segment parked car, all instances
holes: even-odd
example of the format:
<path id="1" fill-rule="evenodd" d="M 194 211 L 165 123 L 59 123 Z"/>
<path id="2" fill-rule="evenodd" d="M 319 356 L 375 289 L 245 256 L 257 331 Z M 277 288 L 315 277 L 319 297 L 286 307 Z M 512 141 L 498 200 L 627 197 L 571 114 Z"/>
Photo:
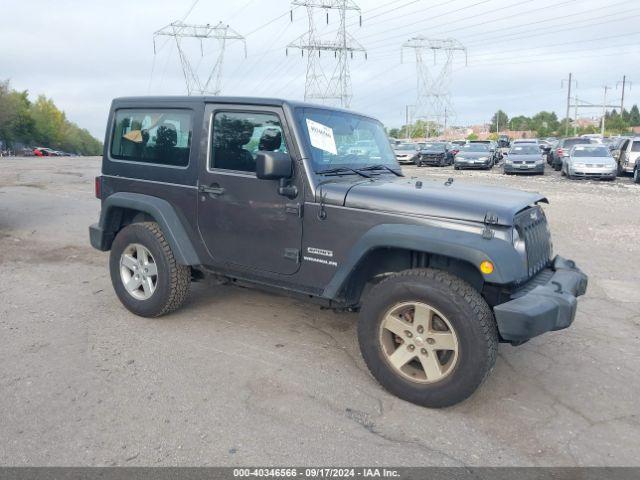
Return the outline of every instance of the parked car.
<path id="1" fill-rule="evenodd" d="M 467 143 L 474 144 L 483 144 L 488 146 L 491 153 L 492 166 L 499 163 L 502 158 L 501 152 L 498 148 L 496 142 L 489 140 L 471 140 Z"/>
<path id="2" fill-rule="evenodd" d="M 36 156 L 42 157 L 47 156 L 59 156 L 57 151 L 44 147 L 35 147 L 33 150 L 33 154 Z"/>
<path id="3" fill-rule="evenodd" d="M 534 173 L 544 175 L 544 155 L 535 144 L 529 143 L 514 143 L 510 150 L 505 155 L 503 169 L 503 174 L 524 173 Z"/>
<path id="4" fill-rule="evenodd" d="M 632 138 L 626 138 L 621 142 L 620 147 L 612 152 L 612 156 L 616 161 L 618 174 L 621 175 L 628 173 L 634 174 L 636 164 L 638 163 L 640 156 L 640 137 L 634 137 Z"/>
<path id="5" fill-rule="evenodd" d="M 136 97 L 113 100 L 100 175 L 94 185 L 101 204 L 100 221 L 89 228 L 90 245 L 109 254 L 109 269 L 113 288 L 122 305 L 138 316 L 157 317 L 179 309 L 188 296 L 192 281 L 211 276 L 235 285 L 265 289 L 341 311 L 359 311 L 357 334 L 364 361 L 380 384 L 404 400 L 428 407 L 443 407 L 457 403 L 472 395 L 493 368 L 499 341 L 517 345 L 543 333 L 569 327 L 575 318 L 577 297 L 587 292 L 587 278 L 572 261 L 553 255 L 550 230 L 541 204 L 548 202 L 541 194 L 437 180 L 404 178 L 380 121 L 348 111 L 286 100 L 187 96 L 183 97 Z M 362 136 L 375 138 L 377 155 L 367 158 L 344 153 Z M 246 332 L 246 349 L 261 341 L 259 321 Z M 257 137 L 261 148 L 252 152 Z M 139 125 L 148 126 L 144 136 Z"/>
<path id="6" fill-rule="evenodd" d="M 453 164 L 454 159 L 454 155 L 448 148 L 448 144 L 444 142 L 432 142 L 428 143 L 420 144 L 418 153 L 418 157 L 415 164 L 420 167 L 428 165 L 435 166 L 444 166 Z"/>
<path id="7" fill-rule="evenodd" d="M 468 168 L 483 169 L 490 169 L 494 166 L 493 153 L 490 149 L 490 145 L 487 143 L 470 142 L 460 147 L 459 151 L 454 158 L 454 167 L 456 170 Z"/>
<path id="8" fill-rule="evenodd" d="M 414 143 L 400 143 L 394 148 L 394 152 L 396 156 L 396 158 L 400 164 L 414 164 L 418 158 L 418 154 L 417 145 Z"/>
<path id="9" fill-rule="evenodd" d="M 570 151 L 573 146 L 581 144 L 586 145 L 595 143 L 590 138 L 586 137 L 570 137 L 561 139 L 555 149 L 551 151 L 551 158 L 547 161 L 555 171 L 561 171 L 564 159 L 568 157 Z"/>
<path id="10" fill-rule="evenodd" d="M 617 170 L 617 164 L 606 145 L 598 144 L 579 144 L 572 147 L 567 158 L 563 161 L 562 170 L 562 174 L 570 179 L 581 178 L 608 179 L 612 180 L 616 178 Z"/>

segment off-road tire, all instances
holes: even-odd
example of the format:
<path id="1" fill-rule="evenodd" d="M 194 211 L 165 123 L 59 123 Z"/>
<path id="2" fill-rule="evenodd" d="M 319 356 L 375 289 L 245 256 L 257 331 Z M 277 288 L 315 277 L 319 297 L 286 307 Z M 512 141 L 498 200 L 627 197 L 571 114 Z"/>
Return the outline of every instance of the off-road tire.
<path id="1" fill-rule="evenodd" d="M 498 338 L 497 326 L 491 309 L 479 293 L 470 285 L 458 277 L 442 271 L 431 269 L 411 269 L 391 275 L 373 287 L 369 292 L 361 308 L 358 326 L 358 338 L 363 357 L 372 375 L 382 386 L 395 395 L 407 401 L 423 406 L 437 408 L 454 405 L 466 399 L 480 386 L 494 366 L 497 354 Z M 416 301 L 427 303 L 447 317 L 457 336 L 459 348 L 457 362 L 449 375 L 434 383 L 417 383 L 403 377 L 389 364 L 382 349 L 379 335 L 381 323 L 386 312 L 396 304 Z"/>
<path id="2" fill-rule="evenodd" d="M 190 267 L 178 264 L 168 243 L 158 224 L 154 222 L 142 222 L 129 225 L 119 231 L 113 242 L 110 254 L 110 271 L 112 284 L 117 295 L 123 305 L 134 314 L 145 317 L 158 317 L 176 310 L 183 304 L 189 293 L 191 281 L 191 271 Z M 131 244 L 141 244 L 150 251 L 156 263 L 158 274 L 156 288 L 151 297 L 145 300 L 139 300 L 133 297 L 126 289 L 122 282 L 120 272 L 120 260 L 122 253 Z"/>

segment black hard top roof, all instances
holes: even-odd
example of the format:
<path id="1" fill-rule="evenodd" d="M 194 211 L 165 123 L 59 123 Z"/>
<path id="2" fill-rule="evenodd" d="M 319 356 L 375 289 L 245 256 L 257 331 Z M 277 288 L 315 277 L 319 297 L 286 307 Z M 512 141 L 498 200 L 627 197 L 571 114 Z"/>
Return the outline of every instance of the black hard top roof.
<path id="1" fill-rule="evenodd" d="M 118 97 L 113 100 L 114 103 L 126 103 L 130 104 L 137 103 L 169 103 L 173 102 L 188 103 L 213 103 L 268 106 L 287 106 L 291 108 L 316 108 L 334 110 L 367 117 L 374 118 L 368 115 L 341 108 L 280 98 L 242 97 L 212 96 L 132 96 L 130 97 Z"/>

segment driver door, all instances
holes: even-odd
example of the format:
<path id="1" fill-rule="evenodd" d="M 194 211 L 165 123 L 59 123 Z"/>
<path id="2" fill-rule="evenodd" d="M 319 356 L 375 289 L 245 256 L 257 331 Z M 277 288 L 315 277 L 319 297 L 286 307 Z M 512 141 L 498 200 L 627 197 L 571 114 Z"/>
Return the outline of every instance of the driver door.
<path id="1" fill-rule="evenodd" d="M 283 112 L 277 108 L 252 106 L 243 108 L 220 105 L 208 105 L 205 110 L 205 124 L 209 125 L 207 159 L 199 174 L 198 225 L 202 239 L 215 263 L 226 264 L 230 267 L 282 274 L 293 274 L 298 270 L 300 263 L 300 249 L 302 237 L 302 220 L 297 198 L 292 200 L 278 193 L 279 181 L 256 178 L 256 154 L 259 150 L 289 152 L 287 133 Z M 302 185 L 297 187 L 302 193 Z"/>

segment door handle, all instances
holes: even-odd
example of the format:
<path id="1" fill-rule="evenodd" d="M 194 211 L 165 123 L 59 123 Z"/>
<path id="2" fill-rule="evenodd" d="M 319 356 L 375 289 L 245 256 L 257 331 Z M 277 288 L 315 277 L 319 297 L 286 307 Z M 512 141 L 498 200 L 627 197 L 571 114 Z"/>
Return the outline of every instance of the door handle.
<path id="1" fill-rule="evenodd" d="M 201 185 L 198 188 L 199 192 L 203 193 L 207 193 L 211 196 L 218 196 L 222 195 L 225 191 L 225 189 L 218 184 L 212 184 L 211 186 L 207 186 Z"/>

